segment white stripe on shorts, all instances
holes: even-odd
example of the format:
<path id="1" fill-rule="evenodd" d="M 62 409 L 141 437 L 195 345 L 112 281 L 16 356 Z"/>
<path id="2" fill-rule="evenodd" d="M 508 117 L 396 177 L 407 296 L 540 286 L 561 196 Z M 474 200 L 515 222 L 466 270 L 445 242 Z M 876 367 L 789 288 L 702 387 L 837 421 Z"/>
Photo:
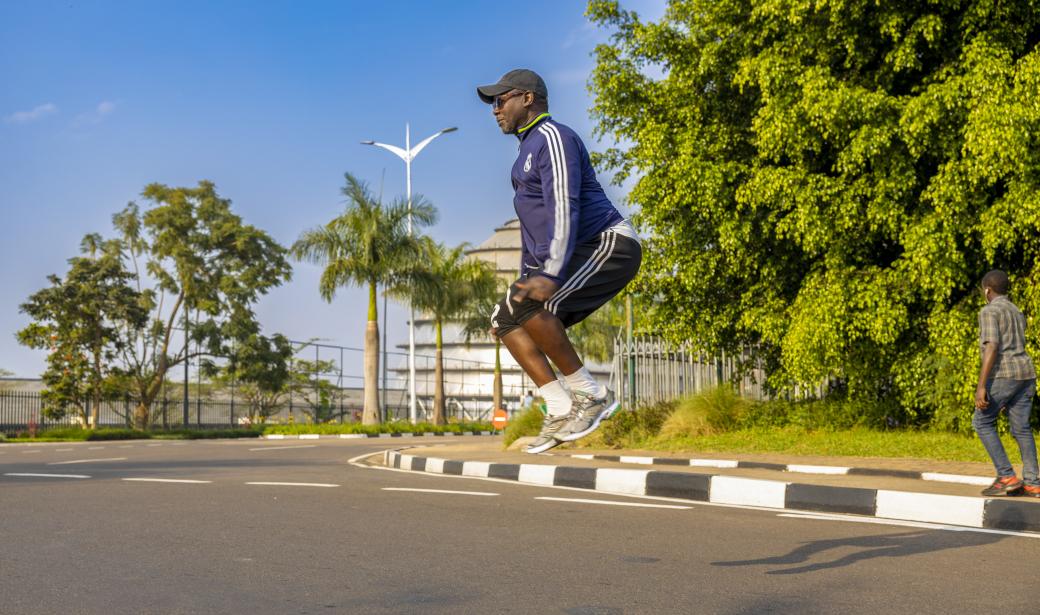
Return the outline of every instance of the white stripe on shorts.
<path id="1" fill-rule="evenodd" d="M 546 307 L 549 311 L 555 314 L 560 304 L 567 296 L 584 287 L 587 282 L 602 269 L 603 264 L 612 256 L 616 243 L 617 233 L 608 230 L 603 234 L 609 236 L 604 238 L 609 242 L 605 251 L 600 254 L 598 259 L 595 252 L 586 264 L 594 262 L 594 269 L 585 271 L 583 276 L 576 275 L 571 280 L 576 280 L 574 286 L 569 286 L 565 283 L 566 290 L 562 289 L 559 291 L 547 302 Z M 585 270 L 584 265 L 581 270 Z"/>
<path id="2" fill-rule="evenodd" d="M 605 233 L 600 233 L 600 243 L 590 256 L 582 265 L 554 294 L 550 299 L 545 302 L 545 309 L 555 313 L 555 309 L 556 299 L 579 282 L 585 273 L 595 266 L 595 262 L 606 251 L 608 242 Z"/>

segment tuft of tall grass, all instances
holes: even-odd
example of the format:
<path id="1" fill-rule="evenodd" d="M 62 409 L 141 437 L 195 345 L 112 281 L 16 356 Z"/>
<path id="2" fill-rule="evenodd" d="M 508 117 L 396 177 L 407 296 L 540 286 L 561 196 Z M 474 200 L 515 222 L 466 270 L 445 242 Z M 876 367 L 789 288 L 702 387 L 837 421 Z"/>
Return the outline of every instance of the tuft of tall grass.
<path id="1" fill-rule="evenodd" d="M 540 432 L 542 426 L 544 414 L 536 405 L 511 418 L 504 432 L 503 447 L 507 447 L 521 437 L 534 436 Z"/>
<path id="2" fill-rule="evenodd" d="M 742 424 L 751 407 L 751 402 L 741 397 L 731 386 L 721 386 L 705 390 L 695 395 L 680 400 L 674 409 L 661 426 L 659 436 L 664 439 L 704 436 L 727 432 L 739 428 Z"/>

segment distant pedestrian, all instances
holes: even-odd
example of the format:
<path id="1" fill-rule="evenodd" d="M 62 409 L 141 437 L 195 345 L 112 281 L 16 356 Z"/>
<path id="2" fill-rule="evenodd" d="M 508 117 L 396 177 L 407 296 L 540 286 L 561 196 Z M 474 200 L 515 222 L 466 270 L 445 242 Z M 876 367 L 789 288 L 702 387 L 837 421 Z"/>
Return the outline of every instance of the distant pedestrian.
<path id="1" fill-rule="evenodd" d="M 1030 425 L 1032 399 L 1036 391 L 1036 374 L 1033 362 L 1024 349 L 1026 321 L 1020 310 L 1007 298 L 1009 279 L 1004 271 L 994 270 L 987 273 L 982 280 L 982 289 L 986 302 L 979 315 L 979 338 L 982 360 L 976 392 L 973 425 L 994 465 L 998 476 L 991 486 L 981 492 L 987 496 L 1022 494 L 1040 498 L 1040 487 L 1036 444 Z M 1007 408 L 1012 434 L 1019 447 L 1023 464 L 1023 480 L 1018 479 L 996 430 L 997 419 L 1002 408 Z"/>
<path id="2" fill-rule="evenodd" d="M 534 403 L 534 398 L 532 390 L 528 390 L 525 395 L 523 399 L 521 407 L 521 411 L 525 411 L 529 409 Z"/>

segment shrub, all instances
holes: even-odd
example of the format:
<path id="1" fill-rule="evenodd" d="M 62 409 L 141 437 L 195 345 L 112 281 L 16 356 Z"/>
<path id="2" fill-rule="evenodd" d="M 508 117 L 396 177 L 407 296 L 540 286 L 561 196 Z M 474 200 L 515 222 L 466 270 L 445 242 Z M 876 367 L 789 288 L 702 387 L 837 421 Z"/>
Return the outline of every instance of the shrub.
<path id="1" fill-rule="evenodd" d="M 176 430 L 152 432 L 151 437 L 161 439 L 211 439 L 234 438 L 255 438 L 259 437 L 264 433 L 261 427 L 251 427 L 249 428 L 237 428 L 194 430 Z"/>
<path id="2" fill-rule="evenodd" d="M 442 426 L 438 426 L 428 423 L 411 424 L 407 421 L 402 420 L 389 422 L 377 425 L 363 425 L 359 423 L 302 424 L 298 423 L 294 424 L 270 425 L 263 426 L 262 433 L 269 434 L 365 434 L 390 433 L 449 433 L 493 431 L 492 425 L 488 423 L 453 422 Z"/>
<path id="3" fill-rule="evenodd" d="M 680 401 L 661 427 L 660 436 L 665 438 L 692 437 L 724 432 L 739 428 L 743 424 L 751 403 L 739 395 L 731 386 L 721 386 L 706 390 Z"/>
<path id="4" fill-rule="evenodd" d="M 101 441 L 143 439 L 192 439 L 258 437 L 263 432 L 257 428 L 235 428 L 202 430 L 194 429 L 187 429 L 139 431 L 128 428 L 100 428 L 93 430 L 76 427 L 55 427 L 37 433 L 36 438 L 30 437 L 28 433 L 19 434 L 17 439 L 41 441 Z"/>
<path id="5" fill-rule="evenodd" d="M 633 447 L 638 443 L 650 439 L 657 435 L 662 425 L 676 408 L 677 401 L 667 401 L 638 407 L 631 411 L 619 411 L 609 420 L 603 423 L 600 429 L 594 435 L 595 439 L 582 444 L 593 445 L 600 445 L 614 448 Z"/>
<path id="6" fill-rule="evenodd" d="M 741 426 L 746 427 L 773 427 L 796 426 L 811 430 L 834 430 L 864 427 L 875 429 L 883 429 L 906 426 L 906 415 L 895 402 L 870 402 L 862 400 L 830 399 L 793 401 L 780 399 L 758 402 L 750 405 Z"/>
<path id="7" fill-rule="evenodd" d="M 540 432 L 542 425 L 544 415 L 540 409 L 536 405 L 529 408 L 525 411 L 513 417 L 509 422 L 504 432 L 503 446 L 507 447 L 521 437 L 534 436 Z"/>

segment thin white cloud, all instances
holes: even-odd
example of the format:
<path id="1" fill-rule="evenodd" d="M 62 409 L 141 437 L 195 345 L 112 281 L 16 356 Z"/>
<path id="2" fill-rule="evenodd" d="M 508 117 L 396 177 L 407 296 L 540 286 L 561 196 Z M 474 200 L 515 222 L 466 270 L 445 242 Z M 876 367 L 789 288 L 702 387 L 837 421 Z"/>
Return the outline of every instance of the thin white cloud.
<path id="1" fill-rule="evenodd" d="M 583 85 L 587 83 L 591 75 L 593 67 L 586 68 L 562 69 L 550 73 L 549 78 L 551 84 L 560 86 Z"/>
<path id="2" fill-rule="evenodd" d="M 112 114 L 115 110 L 116 104 L 110 101 L 101 101 L 94 110 L 81 114 L 75 118 L 74 123 L 75 126 L 95 125 L 103 121 L 105 117 Z"/>
<path id="3" fill-rule="evenodd" d="M 568 32 L 561 44 L 561 48 L 565 50 L 595 38 L 598 33 L 598 26 L 586 20 L 582 25 L 572 29 Z"/>
<path id="4" fill-rule="evenodd" d="M 46 103 L 36 107 L 29 111 L 19 111 L 5 117 L 4 120 L 6 123 L 17 124 L 22 124 L 29 123 L 58 112 L 58 107 L 52 103 Z"/>

